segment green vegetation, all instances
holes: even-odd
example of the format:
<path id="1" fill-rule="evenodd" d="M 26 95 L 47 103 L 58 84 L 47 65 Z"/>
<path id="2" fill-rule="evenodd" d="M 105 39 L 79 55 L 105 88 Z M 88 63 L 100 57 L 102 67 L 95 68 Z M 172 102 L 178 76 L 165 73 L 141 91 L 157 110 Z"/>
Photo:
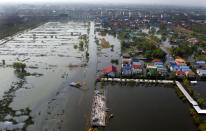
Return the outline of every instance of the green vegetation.
<path id="1" fill-rule="evenodd" d="M 119 64 L 119 60 L 117 59 L 111 59 L 111 63 L 114 64 L 118 65 Z"/>
<path id="2" fill-rule="evenodd" d="M 190 26 L 187 28 L 195 32 L 206 34 L 206 26 L 204 25 L 193 25 L 191 26 Z"/>
<path id="3" fill-rule="evenodd" d="M 200 125 L 200 118 L 197 113 L 193 108 L 190 108 L 189 111 L 191 116 L 193 117 L 194 123 L 198 125 L 199 123 Z"/>
<path id="4" fill-rule="evenodd" d="M 179 90 L 177 86 L 174 86 L 175 91 L 179 98 L 184 102 L 186 102 L 186 98 L 183 93 Z"/>
<path id="5" fill-rule="evenodd" d="M 193 55 L 193 50 L 194 52 L 193 48 L 188 46 L 188 44 L 184 43 L 180 44 L 179 47 L 173 48 L 172 48 L 171 52 L 172 50 L 173 55 L 183 57 L 187 57 L 191 55 L 192 53 Z"/>
<path id="6" fill-rule="evenodd" d="M 200 131 L 206 131 L 206 122 L 202 122 L 204 123 L 200 123 L 198 127 Z"/>
<path id="7" fill-rule="evenodd" d="M 101 80 L 100 83 L 100 88 L 104 88 L 104 81 Z"/>
<path id="8" fill-rule="evenodd" d="M 2 64 L 5 65 L 5 60 L 2 60 Z"/>
<path id="9" fill-rule="evenodd" d="M 75 50 L 76 49 L 79 47 L 76 45 L 73 46 Z"/>
<path id="10" fill-rule="evenodd" d="M 114 51 L 114 45 L 111 45 L 111 51 Z"/>
<path id="11" fill-rule="evenodd" d="M 26 68 L 26 64 L 18 62 L 14 62 L 13 64 L 13 68 L 14 68 L 18 71 L 24 72 L 25 70 L 24 69 Z"/>
<path id="12" fill-rule="evenodd" d="M 80 39 L 79 46 L 81 48 L 83 48 L 84 44 L 85 43 L 81 40 Z"/>
<path id="13" fill-rule="evenodd" d="M 143 37 L 139 37 L 141 38 L 137 38 L 133 41 L 135 42 L 125 42 L 123 39 L 121 42 L 121 49 L 123 52 L 124 53 L 128 53 L 132 52 L 136 50 L 140 50 L 143 51 L 142 55 L 147 58 L 150 59 L 156 59 L 154 58 L 163 59 L 166 55 L 167 54 L 163 51 L 157 46 L 156 46 L 150 42 L 150 41 Z"/>
<path id="14" fill-rule="evenodd" d="M 98 46 L 99 44 L 99 40 L 97 39 L 96 38 L 95 42 Z"/>
<path id="15" fill-rule="evenodd" d="M 43 18 L 39 19 L 32 18 L 26 22 L 24 22 L 23 23 L 22 18 L 18 17 L 20 18 L 14 17 L 13 19 L 12 16 L 7 16 L 10 18 L 7 18 L 8 23 L 2 24 L 1 22 L 0 27 L 0 39 L 2 39 L 6 37 L 14 35 L 19 32 L 29 29 L 32 29 L 38 27 L 38 26 L 47 22 L 48 22 L 48 19 L 47 18 Z"/>

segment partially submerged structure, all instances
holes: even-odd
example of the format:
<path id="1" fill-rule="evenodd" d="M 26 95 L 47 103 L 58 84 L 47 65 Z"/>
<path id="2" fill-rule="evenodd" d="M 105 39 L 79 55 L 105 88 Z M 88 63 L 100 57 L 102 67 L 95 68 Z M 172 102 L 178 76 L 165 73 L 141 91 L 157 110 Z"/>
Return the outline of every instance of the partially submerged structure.
<path id="1" fill-rule="evenodd" d="M 107 110 L 106 105 L 106 99 L 104 93 L 97 90 L 96 89 L 93 101 L 91 116 L 91 121 L 90 119 L 91 126 L 96 127 L 102 126 L 106 126 L 106 113 L 107 115 L 106 110 Z"/>
<path id="2" fill-rule="evenodd" d="M 107 68 L 102 70 L 102 72 L 106 75 L 110 77 L 115 77 L 116 73 L 117 72 L 116 67 L 115 67 L 112 65 L 108 67 Z"/>

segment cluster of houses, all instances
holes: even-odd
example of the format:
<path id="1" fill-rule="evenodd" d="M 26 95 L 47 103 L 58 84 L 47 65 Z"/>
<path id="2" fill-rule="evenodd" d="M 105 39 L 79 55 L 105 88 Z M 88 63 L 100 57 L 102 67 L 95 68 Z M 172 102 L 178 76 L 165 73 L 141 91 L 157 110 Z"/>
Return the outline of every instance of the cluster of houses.
<path id="1" fill-rule="evenodd" d="M 126 76 L 130 75 L 141 74 L 143 73 L 143 67 L 144 63 L 139 61 L 139 59 L 137 58 L 131 58 L 129 55 L 125 54 L 122 56 L 122 75 Z"/>
<path id="2" fill-rule="evenodd" d="M 151 62 L 154 62 L 152 64 L 148 64 L 146 68 L 149 74 L 153 75 L 154 74 L 159 74 L 163 76 L 165 76 L 169 74 L 167 69 L 163 62 L 162 61 L 158 59 L 155 59 Z"/>
<path id="3" fill-rule="evenodd" d="M 187 64 L 185 60 L 181 58 L 177 58 L 177 59 L 170 58 L 170 60 L 168 62 L 168 66 L 171 72 L 175 72 L 176 74 L 176 76 L 183 77 L 188 77 L 192 78 L 190 77 L 195 77 L 196 75 L 190 68 Z"/>
<path id="4" fill-rule="evenodd" d="M 147 64 L 146 67 L 146 71 L 151 75 L 158 74 L 162 76 L 167 76 L 171 73 L 168 72 L 174 72 L 178 77 L 182 77 L 195 78 L 197 74 L 198 75 L 201 77 L 206 77 L 206 62 L 204 61 L 199 61 L 192 63 L 190 63 L 191 67 L 197 71 L 195 72 L 193 72 L 191 68 L 188 65 L 185 60 L 181 58 L 177 58 L 175 59 L 171 57 L 169 57 L 166 62 L 166 64 L 162 63 L 164 62 L 158 59 L 154 59 L 152 62 L 152 64 Z M 124 54 L 122 57 L 122 75 L 125 76 L 140 74 L 144 74 L 144 62 L 139 60 L 138 58 L 132 58 L 128 55 Z M 103 73 L 110 77 L 114 77 L 116 76 L 117 68 L 112 65 L 102 70 Z"/>
<path id="5" fill-rule="evenodd" d="M 196 73 L 200 76 L 202 77 L 206 77 L 206 62 L 204 61 L 198 61 L 196 62 L 191 64 L 193 67 L 194 68 L 196 69 Z"/>
<path id="6" fill-rule="evenodd" d="M 186 40 L 188 41 L 187 42 L 195 44 L 199 43 L 199 41 L 195 38 L 190 38 Z"/>

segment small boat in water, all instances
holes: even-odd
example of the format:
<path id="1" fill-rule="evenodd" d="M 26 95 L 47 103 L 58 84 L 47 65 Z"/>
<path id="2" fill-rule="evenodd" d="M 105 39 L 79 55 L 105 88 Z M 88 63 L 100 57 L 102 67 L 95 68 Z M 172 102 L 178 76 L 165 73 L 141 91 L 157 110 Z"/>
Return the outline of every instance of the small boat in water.
<path id="1" fill-rule="evenodd" d="M 74 87 L 79 88 L 82 86 L 80 82 L 73 82 L 69 84 L 71 85 L 70 86 Z"/>

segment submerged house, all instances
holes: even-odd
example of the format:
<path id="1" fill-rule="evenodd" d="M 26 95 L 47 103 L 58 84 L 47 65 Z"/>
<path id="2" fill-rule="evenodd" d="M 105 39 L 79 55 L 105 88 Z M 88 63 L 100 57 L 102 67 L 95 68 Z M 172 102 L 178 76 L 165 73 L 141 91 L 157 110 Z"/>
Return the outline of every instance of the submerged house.
<path id="1" fill-rule="evenodd" d="M 155 59 L 151 62 L 162 62 L 162 61 L 158 59 Z"/>
<path id="2" fill-rule="evenodd" d="M 133 65 L 133 68 L 132 73 L 135 74 L 139 74 L 143 72 L 141 65 Z"/>
<path id="3" fill-rule="evenodd" d="M 197 70 L 197 74 L 202 77 L 206 77 L 206 70 L 198 69 Z"/>
<path id="4" fill-rule="evenodd" d="M 180 59 L 175 59 L 177 65 L 182 66 L 187 66 L 186 61 L 184 59 L 178 58 Z"/>
<path id="5" fill-rule="evenodd" d="M 186 71 L 185 74 L 187 77 L 194 78 L 196 76 L 194 72 L 192 71 Z"/>
<path id="6" fill-rule="evenodd" d="M 161 67 L 163 68 L 157 68 L 157 72 L 158 71 L 160 75 L 168 75 L 169 74 L 166 67 Z"/>
<path id="7" fill-rule="evenodd" d="M 137 58 L 132 58 L 132 62 L 139 62 L 139 59 Z"/>
<path id="8" fill-rule="evenodd" d="M 107 68 L 102 70 L 102 72 L 106 75 L 110 77 L 115 77 L 116 73 L 117 72 L 116 67 L 115 67 L 112 65 L 108 67 Z"/>
<path id="9" fill-rule="evenodd" d="M 175 72 L 180 70 L 178 65 L 171 65 L 170 67 L 170 71 Z"/>
<path id="10" fill-rule="evenodd" d="M 178 66 L 180 67 L 180 71 L 186 72 L 189 71 L 193 71 L 188 67 L 190 66 Z"/>
<path id="11" fill-rule="evenodd" d="M 131 64 L 132 60 L 130 59 L 125 59 L 127 58 L 123 59 L 122 58 L 122 63 L 123 65 L 127 65 Z"/>
<path id="12" fill-rule="evenodd" d="M 176 71 L 176 76 L 183 77 L 185 77 L 185 72 L 181 71 Z"/>
<path id="13" fill-rule="evenodd" d="M 125 65 L 124 67 L 123 65 L 123 70 L 122 74 L 125 75 L 131 75 L 132 73 L 133 66 L 131 66 Z"/>
<path id="14" fill-rule="evenodd" d="M 132 57 L 127 53 L 125 53 L 121 56 L 125 59 L 130 59 Z"/>

